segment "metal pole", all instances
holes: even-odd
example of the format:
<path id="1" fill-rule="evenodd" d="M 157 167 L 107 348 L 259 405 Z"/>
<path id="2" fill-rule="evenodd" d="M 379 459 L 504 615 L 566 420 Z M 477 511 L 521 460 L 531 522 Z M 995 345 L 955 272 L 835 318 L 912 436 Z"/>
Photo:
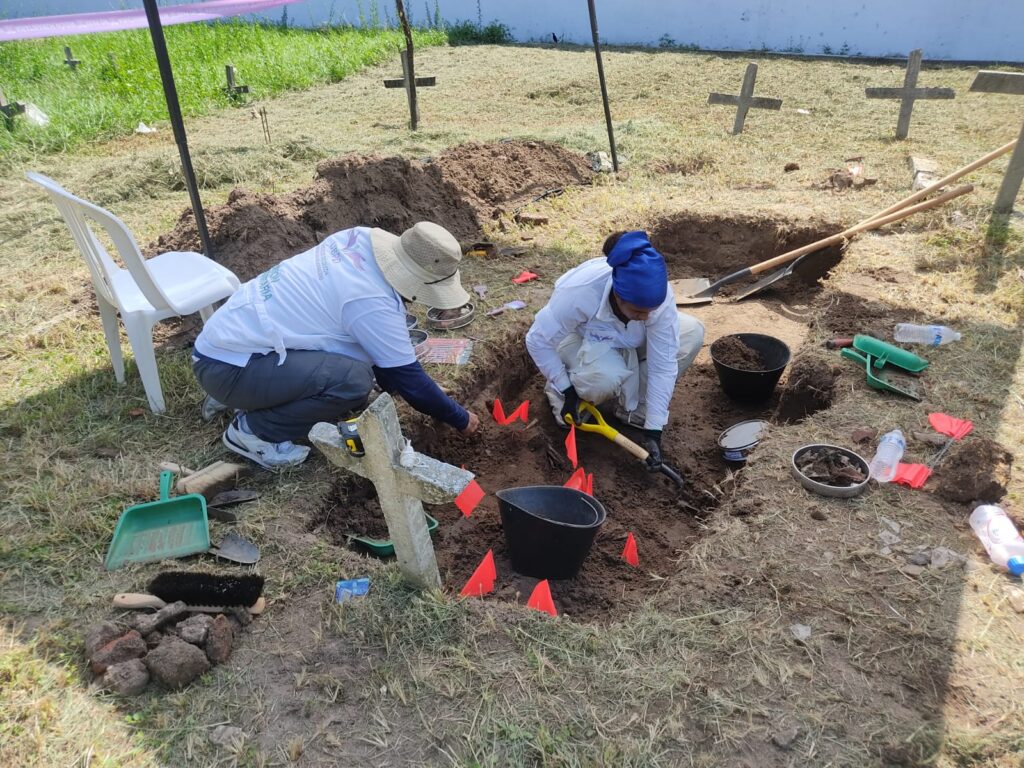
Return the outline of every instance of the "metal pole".
<path id="1" fill-rule="evenodd" d="M 188 191 L 202 247 L 206 257 L 215 258 L 208 231 L 197 184 L 189 152 L 185 130 L 162 26 L 157 6 L 157 0 L 144 0 L 144 4 L 156 58 L 161 78 L 170 121 L 179 152 L 185 184 Z"/>
<path id="2" fill-rule="evenodd" d="M 607 128 L 613 167 L 614 172 L 618 172 L 618 163 L 608 96 L 603 66 L 599 37 L 597 19 L 594 0 L 588 0 L 590 23 L 595 51 L 599 79 Z"/>

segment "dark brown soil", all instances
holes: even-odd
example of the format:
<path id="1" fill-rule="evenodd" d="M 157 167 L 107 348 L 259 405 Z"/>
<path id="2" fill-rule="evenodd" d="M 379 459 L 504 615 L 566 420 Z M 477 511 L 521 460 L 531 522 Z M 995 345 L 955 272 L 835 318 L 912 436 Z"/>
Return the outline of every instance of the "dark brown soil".
<path id="1" fill-rule="evenodd" d="M 766 369 L 760 352 L 748 346 L 738 336 L 726 336 L 715 342 L 712 346 L 712 357 L 720 363 L 737 370 L 758 371 Z"/>
<path id="2" fill-rule="evenodd" d="M 891 340 L 894 324 L 902 322 L 916 322 L 923 317 L 917 310 L 898 307 L 882 302 L 869 300 L 859 296 L 836 291 L 827 293 L 822 299 L 825 308 L 818 322 L 819 326 L 830 335 L 837 337 L 845 337 L 860 334 L 869 335 L 884 340 Z"/>
<path id="3" fill-rule="evenodd" d="M 951 448 L 934 475 L 937 481 L 935 491 L 940 496 L 951 501 L 966 503 L 982 502 L 993 503 L 1000 501 L 1006 495 L 1006 487 L 1009 481 L 1013 455 L 1001 445 L 989 439 L 980 437 L 970 437 Z"/>
<path id="4" fill-rule="evenodd" d="M 310 529 L 327 528 L 339 541 L 346 541 L 349 536 L 356 535 L 385 540 L 389 539 L 389 534 L 377 496 L 376 490 L 370 481 L 352 474 L 344 473 L 337 480 L 328 494 L 323 500 L 310 522 Z"/>
<path id="5" fill-rule="evenodd" d="M 800 355 L 791 365 L 785 386 L 780 394 L 779 403 L 774 417 L 777 422 L 788 423 L 798 422 L 819 411 L 830 407 L 835 396 L 837 379 L 842 371 L 840 367 L 820 358 Z"/>
<path id="6" fill-rule="evenodd" d="M 782 220 L 748 216 L 729 217 L 705 216 L 683 213 L 661 220 L 649 230 L 652 242 L 665 257 L 671 279 L 708 277 L 713 280 L 836 233 L 843 229 L 842 224 L 816 221 L 796 223 Z M 846 248 L 835 245 L 807 257 L 791 275 L 762 292 L 760 296 L 790 301 L 806 300 L 819 290 L 819 282 L 842 258 Z M 749 287 L 752 282 L 768 275 L 761 275 L 748 281 L 727 286 L 716 295 L 725 297 Z"/>
<path id="7" fill-rule="evenodd" d="M 511 141 L 492 144 L 465 144 L 450 149 L 427 161 L 395 157 L 351 155 L 319 163 L 312 185 L 285 195 L 264 195 L 236 188 L 224 205 L 206 209 L 207 222 L 218 260 L 244 281 L 254 277 L 280 261 L 309 248 L 329 233 L 355 226 L 375 226 L 399 233 L 421 219 L 440 223 L 467 244 L 479 237 L 482 223 L 553 188 L 589 183 L 593 177 L 585 158 L 559 146 L 545 142 Z M 172 231 L 161 236 L 145 250 L 147 255 L 170 250 L 200 250 L 200 245 L 192 211 L 185 211 Z"/>

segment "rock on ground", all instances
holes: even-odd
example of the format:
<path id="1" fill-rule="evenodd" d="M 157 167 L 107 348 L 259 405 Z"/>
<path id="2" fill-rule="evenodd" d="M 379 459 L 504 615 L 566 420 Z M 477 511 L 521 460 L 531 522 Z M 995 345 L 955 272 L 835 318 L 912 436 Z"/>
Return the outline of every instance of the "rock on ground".
<path id="1" fill-rule="evenodd" d="M 219 725 L 209 734 L 209 740 L 215 745 L 223 747 L 240 747 L 248 737 L 241 728 L 235 726 Z"/>
<path id="2" fill-rule="evenodd" d="M 123 696 L 135 696 L 141 694 L 149 683 L 150 677 L 148 669 L 142 660 L 137 658 L 109 666 L 103 678 L 103 684 L 105 688 Z"/>
<path id="3" fill-rule="evenodd" d="M 110 666 L 132 659 L 140 658 L 145 655 L 148 649 L 144 640 L 137 631 L 132 630 L 109 642 L 97 650 L 90 659 L 91 668 L 94 673 L 98 675 L 104 674 Z"/>
<path id="4" fill-rule="evenodd" d="M 203 646 L 206 641 L 209 629 L 213 622 L 213 618 L 207 614 L 197 614 L 179 623 L 176 628 L 178 636 L 185 641 L 198 646 Z"/>
<path id="5" fill-rule="evenodd" d="M 231 624 L 223 614 L 219 614 L 213 621 L 210 627 L 206 641 L 206 654 L 211 662 L 218 664 L 224 663 L 231 655 L 233 636 Z"/>
<path id="6" fill-rule="evenodd" d="M 165 606 L 153 614 L 146 615 L 144 614 L 137 617 L 135 623 L 136 628 L 143 637 L 167 624 L 178 621 L 188 613 L 187 605 L 180 600 Z"/>
<path id="7" fill-rule="evenodd" d="M 126 631 L 113 622 L 106 621 L 91 625 L 86 633 L 85 642 L 86 657 L 90 658 L 101 648 L 113 640 L 125 634 Z"/>
<path id="8" fill-rule="evenodd" d="M 145 663 L 153 677 L 162 684 L 171 689 L 181 689 L 210 669 L 210 663 L 203 651 L 174 635 L 167 635 L 157 648 L 150 652 L 145 658 Z"/>

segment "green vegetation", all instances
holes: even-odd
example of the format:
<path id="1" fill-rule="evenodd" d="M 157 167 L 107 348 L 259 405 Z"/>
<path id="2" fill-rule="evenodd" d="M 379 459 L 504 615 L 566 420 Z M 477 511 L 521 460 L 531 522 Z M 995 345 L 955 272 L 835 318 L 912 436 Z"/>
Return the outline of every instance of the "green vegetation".
<path id="1" fill-rule="evenodd" d="M 9 100 L 36 104 L 51 120 L 43 128 L 18 117 L 9 131 L 0 122 L 0 154 L 9 160 L 15 155 L 66 150 L 84 141 L 109 138 L 130 133 L 141 120 L 147 124 L 166 119 L 166 108 L 148 30 L 4 43 L 0 44 L 0 81 Z M 230 21 L 208 25 L 192 24 L 169 27 L 165 30 L 180 101 L 185 116 L 196 116 L 233 103 L 225 92 L 225 64 L 235 65 L 238 83 L 250 85 L 251 97 L 264 98 L 282 91 L 304 89 L 323 83 L 338 81 L 364 67 L 394 56 L 404 40 L 399 30 L 339 28 L 311 30 Z M 443 45 L 446 36 L 441 30 L 416 30 L 415 41 L 418 46 Z M 69 45 L 80 64 L 74 71 L 64 63 L 64 46 Z"/>
<path id="2" fill-rule="evenodd" d="M 505 44 L 512 41 L 511 29 L 504 24 L 494 21 L 486 25 L 469 21 L 460 21 L 448 26 L 447 33 L 450 45 L 492 44 Z"/>

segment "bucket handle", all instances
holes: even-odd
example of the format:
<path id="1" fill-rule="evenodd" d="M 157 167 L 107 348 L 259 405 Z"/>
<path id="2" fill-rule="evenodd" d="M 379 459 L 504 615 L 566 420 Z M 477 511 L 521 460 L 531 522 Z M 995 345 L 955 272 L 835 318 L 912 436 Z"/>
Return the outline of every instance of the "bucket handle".
<path id="1" fill-rule="evenodd" d="M 167 470 L 161 471 L 160 480 L 160 501 L 167 501 L 170 497 L 170 491 L 174 476 L 173 472 Z"/>

